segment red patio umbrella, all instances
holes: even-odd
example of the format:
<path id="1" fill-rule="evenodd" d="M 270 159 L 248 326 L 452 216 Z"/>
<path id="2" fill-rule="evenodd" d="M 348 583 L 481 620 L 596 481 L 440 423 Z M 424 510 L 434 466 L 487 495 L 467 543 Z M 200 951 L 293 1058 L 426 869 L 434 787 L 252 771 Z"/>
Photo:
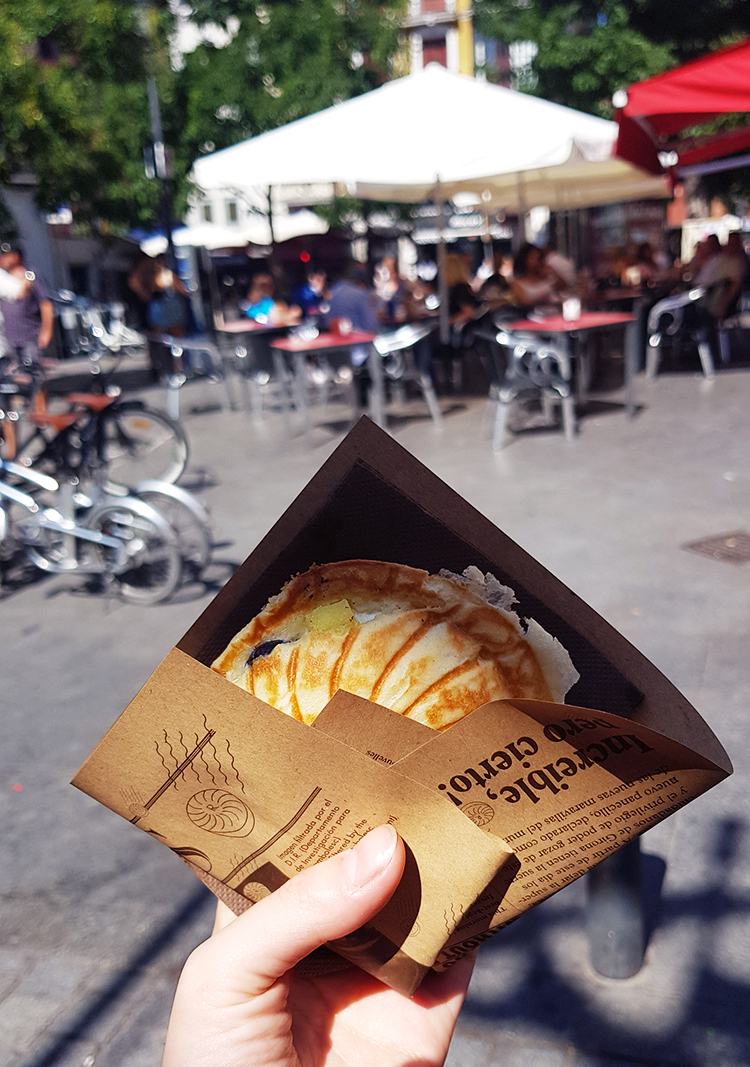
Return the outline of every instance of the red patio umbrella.
<path id="1" fill-rule="evenodd" d="M 630 86 L 622 103 L 615 93 L 616 113 L 619 131 L 615 154 L 656 175 L 665 172 L 658 154 L 664 151 L 677 151 L 680 166 L 706 162 L 750 147 L 750 127 L 719 134 L 713 137 L 688 142 L 675 140 L 675 136 L 687 128 L 727 113 L 750 112 L 750 39 L 717 51 L 683 66 Z"/>

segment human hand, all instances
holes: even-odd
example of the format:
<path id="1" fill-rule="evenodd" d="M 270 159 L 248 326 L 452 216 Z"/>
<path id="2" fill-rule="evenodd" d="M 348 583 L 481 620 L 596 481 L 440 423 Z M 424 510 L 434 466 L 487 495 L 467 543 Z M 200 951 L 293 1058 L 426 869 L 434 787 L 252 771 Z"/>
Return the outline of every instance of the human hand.
<path id="1" fill-rule="evenodd" d="M 383 825 L 367 835 L 355 848 L 331 858 L 295 877 L 237 918 L 220 903 L 214 935 L 189 957 L 178 986 L 168 1031 L 163 1067 L 308 1067 L 438 1067 L 443 1063 L 473 967 L 473 958 L 468 957 L 443 974 L 429 974 L 414 998 L 407 998 L 356 968 L 308 979 L 291 970 L 298 961 L 325 942 L 348 935 L 372 918 L 394 893 L 404 869 L 404 846 L 392 827 Z"/>

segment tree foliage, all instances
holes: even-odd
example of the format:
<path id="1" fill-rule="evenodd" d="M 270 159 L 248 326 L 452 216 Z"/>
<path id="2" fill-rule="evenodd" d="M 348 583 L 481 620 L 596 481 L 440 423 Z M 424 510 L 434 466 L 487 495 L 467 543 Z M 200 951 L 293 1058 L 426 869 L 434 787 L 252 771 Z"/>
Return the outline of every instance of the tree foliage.
<path id="1" fill-rule="evenodd" d="M 136 6 L 111 0 L 0 0 L 0 176 L 4 182 L 21 170 L 36 176 L 38 204 L 48 210 L 66 202 L 84 217 L 129 222 L 152 217 L 156 192 L 144 174 L 142 154 L 149 123 L 145 84 L 147 51 Z M 168 10 L 153 9 L 157 37 L 168 31 Z"/>
<path id="2" fill-rule="evenodd" d="M 189 7 L 197 23 L 209 20 L 233 27 L 232 41 L 221 49 L 207 42 L 188 55 L 177 79 L 173 128 L 186 156 L 194 158 L 202 151 L 217 149 L 320 110 L 340 100 L 350 98 L 379 85 L 389 76 L 391 58 L 397 50 L 403 0 L 237 0 L 193 0 Z"/>
<path id="3" fill-rule="evenodd" d="M 534 42 L 539 49 L 533 61 L 534 91 L 545 98 L 605 117 L 612 115 L 611 97 L 614 91 L 750 33 L 750 6 L 743 0 L 707 0 L 700 4 L 684 4 L 678 10 L 660 0 L 533 0 L 478 0 L 476 24 L 481 33 L 509 43 L 526 40 Z"/>
<path id="4" fill-rule="evenodd" d="M 152 222 L 157 212 L 158 184 L 144 175 L 143 150 L 151 138 L 146 83 L 149 72 L 158 82 L 165 137 L 174 155 L 174 191 L 178 206 L 184 204 L 186 175 L 200 152 L 225 146 L 370 89 L 388 77 L 390 60 L 398 46 L 398 25 L 404 0 L 194 0 L 183 4 L 198 25 L 209 22 L 232 26 L 231 42 L 222 48 L 202 42 L 175 71 L 170 64 L 170 35 L 174 28 L 174 6 L 163 0 L 0 0 L 0 183 L 23 170 L 36 176 L 38 204 L 47 210 L 68 203 L 79 218 L 126 225 Z"/>

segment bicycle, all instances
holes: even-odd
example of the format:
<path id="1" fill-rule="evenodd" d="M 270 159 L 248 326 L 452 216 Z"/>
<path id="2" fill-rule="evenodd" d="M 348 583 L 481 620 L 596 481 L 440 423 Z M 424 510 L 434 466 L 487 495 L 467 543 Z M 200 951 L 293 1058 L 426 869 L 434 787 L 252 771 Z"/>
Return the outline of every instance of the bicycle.
<path id="1" fill-rule="evenodd" d="M 18 415 L 10 404 L 3 404 L 3 419 L 7 425 L 14 422 L 14 439 L 4 438 L 4 458 L 14 459 L 25 466 L 46 469 L 53 474 L 61 469 L 75 472 L 90 465 L 94 456 L 98 465 L 106 470 L 108 479 L 112 484 L 126 487 L 145 479 L 174 483 L 185 470 L 188 457 L 188 443 L 181 425 L 138 399 L 121 399 L 121 388 L 109 384 L 102 393 L 72 393 L 66 398 L 71 410 L 60 414 L 38 411 L 27 412 L 27 421 L 34 428 L 23 438 L 18 431 Z M 6 376 L 0 383 L 0 391 L 23 398 L 23 385 Z"/>
<path id="2" fill-rule="evenodd" d="M 126 325 L 124 305 L 118 302 L 107 305 L 94 304 L 68 290 L 60 290 L 53 298 L 66 348 L 71 356 L 86 356 L 95 361 L 105 354 L 116 354 L 142 348 L 147 344 L 144 335 Z M 93 373 L 99 372 L 92 368 Z"/>
<path id="3" fill-rule="evenodd" d="M 148 480 L 138 483 L 129 494 L 154 507 L 170 526 L 177 538 L 184 569 L 188 570 L 192 578 L 198 580 L 210 561 L 212 553 L 212 523 L 209 512 L 199 500 L 185 489 L 171 484 L 154 480 Z"/>
<path id="4" fill-rule="evenodd" d="M 0 567 L 3 573 L 20 550 L 35 567 L 46 573 L 77 573 L 102 575 L 107 589 L 114 588 L 123 599 L 138 604 L 154 604 L 167 599 L 176 589 L 182 577 L 182 563 L 178 539 L 170 524 L 149 504 L 130 495 L 114 498 L 103 493 L 97 501 L 89 500 L 76 491 L 75 482 L 61 483 L 49 475 L 25 468 L 11 461 L 0 460 Z"/>

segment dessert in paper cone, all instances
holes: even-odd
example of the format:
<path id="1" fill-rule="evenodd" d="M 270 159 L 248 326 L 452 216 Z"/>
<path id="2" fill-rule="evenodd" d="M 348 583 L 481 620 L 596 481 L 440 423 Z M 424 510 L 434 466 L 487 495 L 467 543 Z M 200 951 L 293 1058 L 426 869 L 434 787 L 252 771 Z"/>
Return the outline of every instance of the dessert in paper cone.
<path id="1" fill-rule="evenodd" d="M 233 683 L 298 720 L 310 724 L 339 688 L 366 698 L 439 731 L 490 700 L 522 697 L 561 702 L 578 676 L 564 647 L 532 620 L 526 629 L 511 608 L 514 593 L 495 579 L 470 566 L 461 577 L 444 571 L 439 575 L 397 564 L 362 559 L 316 566 L 292 579 L 235 638 L 211 666 Z"/>

